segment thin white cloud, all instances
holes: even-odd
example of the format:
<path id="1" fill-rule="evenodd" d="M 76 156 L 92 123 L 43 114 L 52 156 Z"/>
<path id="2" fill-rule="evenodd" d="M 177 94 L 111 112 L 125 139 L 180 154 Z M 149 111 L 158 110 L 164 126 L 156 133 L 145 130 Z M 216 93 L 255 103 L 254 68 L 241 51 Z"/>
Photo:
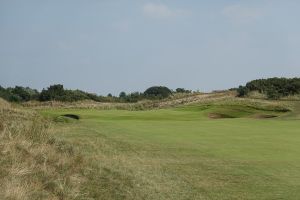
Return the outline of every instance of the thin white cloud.
<path id="1" fill-rule="evenodd" d="M 145 16 L 152 18 L 160 19 L 164 18 L 168 18 L 185 15 L 190 13 L 188 11 L 176 9 L 172 9 L 165 5 L 160 3 L 146 3 L 143 7 L 142 9 Z"/>
<path id="2" fill-rule="evenodd" d="M 222 13 L 225 16 L 232 22 L 235 23 L 247 23 L 255 21 L 261 18 L 262 14 L 262 13 L 259 9 L 251 7 L 244 6 L 237 4 L 233 5 L 230 5 L 223 8 Z"/>

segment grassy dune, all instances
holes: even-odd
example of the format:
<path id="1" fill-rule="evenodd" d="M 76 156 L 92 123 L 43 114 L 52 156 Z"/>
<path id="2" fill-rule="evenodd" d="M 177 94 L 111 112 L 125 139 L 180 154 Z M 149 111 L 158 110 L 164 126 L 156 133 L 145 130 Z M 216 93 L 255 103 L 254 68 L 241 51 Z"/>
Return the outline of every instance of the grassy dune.
<path id="1" fill-rule="evenodd" d="M 71 143 L 79 149 L 84 157 L 89 162 L 91 175 L 83 188 L 95 199 L 290 199 L 299 199 L 300 193 L 300 141 L 299 104 L 287 102 L 273 102 L 260 100 L 224 98 L 220 100 L 208 99 L 188 105 L 165 109 L 141 111 L 84 109 L 46 109 L 38 111 L 45 116 L 54 121 L 53 127 L 55 136 Z M 63 114 L 74 114 L 80 116 L 79 120 L 64 117 Z"/>

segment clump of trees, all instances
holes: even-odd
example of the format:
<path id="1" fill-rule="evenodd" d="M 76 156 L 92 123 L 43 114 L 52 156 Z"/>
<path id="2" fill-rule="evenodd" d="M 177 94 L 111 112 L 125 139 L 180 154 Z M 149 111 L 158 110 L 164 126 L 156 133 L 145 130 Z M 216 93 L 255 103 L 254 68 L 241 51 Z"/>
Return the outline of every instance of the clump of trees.
<path id="1" fill-rule="evenodd" d="M 191 90 L 187 90 L 183 88 L 178 88 L 174 91 L 177 93 L 191 93 L 192 91 Z"/>
<path id="2" fill-rule="evenodd" d="M 122 102 L 129 102 L 131 103 L 139 101 L 145 99 L 144 95 L 143 94 L 143 93 L 138 92 L 134 92 L 127 94 L 123 91 L 119 94 L 119 101 Z"/>
<path id="3" fill-rule="evenodd" d="M 260 79 L 254 80 L 249 82 L 244 86 L 240 86 L 237 90 L 239 98 L 248 95 L 249 92 L 254 91 L 258 91 L 258 92 L 266 95 L 270 99 L 278 99 L 282 97 L 293 95 L 300 94 L 300 78 L 280 78 L 274 77 L 276 78 Z"/>
<path id="4" fill-rule="evenodd" d="M 4 88 L 0 86 L 0 97 L 8 101 L 15 102 L 19 102 L 33 100 L 37 100 L 39 97 L 39 93 L 37 90 L 27 87 L 15 86 L 14 88 L 8 87 L 10 88 Z"/>
<path id="5" fill-rule="evenodd" d="M 114 101 L 114 97 L 110 94 L 105 97 L 103 96 L 99 96 L 96 94 L 86 92 L 79 90 L 70 90 L 64 89 L 63 85 L 57 84 L 56 85 L 52 85 L 46 89 L 43 89 L 39 96 L 39 100 L 42 101 L 53 101 L 51 100 L 60 101 L 64 101 L 68 102 L 84 100 L 91 100 L 99 102 L 109 102 Z"/>
<path id="6" fill-rule="evenodd" d="M 10 88 L 5 88 L 0 86 L 0 97 L 8 101 L 13 102 L 24 102 L 32 100 L 43 101 L 53 101 L 51 100 L 60 101 L 65 101 L 69 102 L 83 100 L 92 100 L 100 102 L 108 102 L 113 101 L 112 97 L 107 97 L 99 96 L 95 94 L 89 93 L 79 90 L 70 90 L 64 89 L 63 85 L 57 84 L 44 89 L 40 92 L 38 90 L 27 87 L 15 86 L 14 88 L 8 87 Z"/>
<path id="7" fill-rule="evenodd" d="M 125 92 L 121 92 L 119 95 L 119 100 L 122 102 L 136 102 L 145 99 L 149 99 L 153 100 L 158 99 L 163 99 L 168 97 L 173 94 L 173 91 L 168 88 L 164 86 L 154 86 L 147 89 L 142 93 L 139 92 L 135 92 L 127 94 Z"/>
<path id="8" fill-rule="evenodd" d="M 115 97 L 110 92 L 107 96 L 103 96 L 86 92 L 79 90 L 71 90 L 65 89 L 63 85 L 59 84 L 55 84 L 48 87 L 40 92 L 37 90 L 26 87 L 17 86 L 13 88 L 5 88 L 0 86 L 0 97 L 8 101 L 15 102 L 24 102 L 32 100 L 43 101 L 59 101 L 68 102 L 84 100 L 91 100 L 99 102 L 136 102 L 145 99 L 161 99 L 166 98 L 172 95 L 173 91 L 168 88 L 164 86 L 154 86 L 149 88 L 142 93 L 138 92 L 134 92 L 126 94 L 124 91 L 120 93 L 119 97 Z M 188 93 L 191 92 L 182 88 L 178 88 L 175 92 Z"/>

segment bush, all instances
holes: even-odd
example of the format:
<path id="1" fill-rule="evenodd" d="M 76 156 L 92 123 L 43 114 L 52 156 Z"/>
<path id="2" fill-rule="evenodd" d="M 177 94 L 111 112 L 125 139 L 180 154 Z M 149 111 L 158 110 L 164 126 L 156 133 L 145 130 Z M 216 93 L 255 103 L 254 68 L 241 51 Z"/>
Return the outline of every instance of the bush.
<path id="1" fill-rule="evenodd" d="M 8 88 L 6 89 L 0 86 L 0 97 L 6 100 L 13 102 L 21 102 L 38 99 L 39 93 L 37 90 L 32 89 L 28 87 L 15 86 L 15 88 Z"/>
<path id="2" fill-rule="evenodd" d="M 269 99 L 274 99 L 274 100 L 278 99 L 282 96 L 277 90 L 273 88 L 269 88 L 266 92 L 268 100 Z"/>
<path id="3" fill-rule="evenodd" d="M 161 99 L 169 97 L 172 93 L 172 91 L 168 88 L 164 86 L 155 86 L 148 88 L 144 93 L 145 97 L 148 98 L 156 98 Z"/>
<path id="4" fill-rule="evenodd" d="M 123 90 L 121 93 L 120 91 L 119 98 L 125 98 L 126 96 L 126 94 Z"/>
<path id="5" fill-rule="evenodd" d="M 247 87 L 243 86 L 239 86 L 238 90 L 237 88 L 238 95 L 236 96 L 241 97 L 246 96 L 248 94 L 249 90 Z"/>
<path id="6" fill-rule="evenodd" d="M 126 102 L 133 102 L 131 103 L 135 102 L 139 102 L 138 101 L 143 99 L 144 97 L 145 96 L 141 93 L 137 92 L 133 92 L 133 93 L 128 94 L 125 99 L 126 99 Z"/>
<path id="7" fill-rule="evenodd" d="M 0 87 L 0 97 L 8 101 L 10 101 L 11 96 L 12 94 L 6 89 L 1 86 Z"/>
<path id="8" fill-rule="evenodd" d="M 108 101 L 112 101 L 113 98 L 112 95 L 107 97 L 97 96 L 99 95 L 89 93 L 79 90 L 65 90 L 63 86 L 64 85 L 53 85 L 47 88 L 48 89 L 43 89 L 40 95 L 39 96 L 39 100 L 42 101 L 49 101 L 53 100 L 66 102 L 70 102 L 84 100 L 92 100 L 100 102 Z"/>
<path id="9" fill-rule="evenodd" d="M 183 88 L 177 88 L 175 91 L 178 93 L 191 93 L 191 90 L 187 90 Z"/>

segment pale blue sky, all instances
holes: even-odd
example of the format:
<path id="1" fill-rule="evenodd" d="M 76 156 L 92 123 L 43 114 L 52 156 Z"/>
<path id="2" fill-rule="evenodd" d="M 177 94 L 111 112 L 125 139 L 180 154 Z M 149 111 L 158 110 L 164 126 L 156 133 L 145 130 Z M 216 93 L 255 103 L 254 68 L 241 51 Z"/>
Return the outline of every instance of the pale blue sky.
<path id="1" fill-rule="evenodd" d="M 266 77 L 281 76 L 291 77 L 300 76 L 300 0 L 294 0 L 217 0 L 213 1 L 195 0 L 146 0 L 41 0 L 0 0 L 0 84 L 5 87 L 19 85 L 41 89 L 55 83 L 64 84 L 66 88 L 80 89 L 105 95 L 110 92 L 117 94 L 121 91 L 131 92 L 136 91 L 142 91 L 151 85 L 165 85 L 171 88 L 184 87 L 188 89 L 207 91 L 235 87 L 253 79 Z"/>

